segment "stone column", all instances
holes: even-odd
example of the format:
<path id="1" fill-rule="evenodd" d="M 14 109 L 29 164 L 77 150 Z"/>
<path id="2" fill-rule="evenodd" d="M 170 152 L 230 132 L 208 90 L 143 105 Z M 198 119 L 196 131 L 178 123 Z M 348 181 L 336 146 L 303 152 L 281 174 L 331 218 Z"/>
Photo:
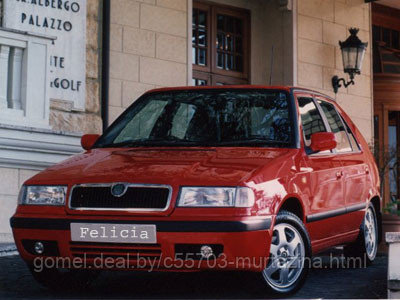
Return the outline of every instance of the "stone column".
<path id="1" fill-rule="evenodd" d="M 400 299 L 400 258 L 399 260 L 400 254 L 400 232 L 386 232 L 386 241 L 389 245 L 389 250 L 388 273 L 388 299 Z"/>
<path id="2" fill-rule="evenodd" d="M 10 63 L 9 69 L 10 71 L 9 78 L 10 78 L 8 86 L 9 92 L 9 107 L 14 109 L 18 109 L 18 110 L 22 109 L 21 102 L 21 83 L 22 67 L 23 49 L 19 48 L 14 48 L 11 50 L 9 63 Z"/>

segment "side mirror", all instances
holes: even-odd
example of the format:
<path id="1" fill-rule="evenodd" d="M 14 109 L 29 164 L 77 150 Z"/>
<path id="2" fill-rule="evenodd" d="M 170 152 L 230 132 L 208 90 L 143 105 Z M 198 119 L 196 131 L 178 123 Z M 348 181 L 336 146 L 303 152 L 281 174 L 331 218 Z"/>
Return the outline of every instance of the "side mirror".
<path id="1" fill-rule="evenodd" d="M 97 140 L 100 136 L 101 135 L 95 134 L 85 134 L 87 135 L 83 135 L 81 139 L 81 145 L 83 149 L 88 150 L 92 149 L 92 148 Z"/>
<path id="2" fill-rule="evenodd" d="M 310 148 L 315 152 L 329 150 L 336 148 L 337 144 L 334 133 L 330 132 L 319 132 L 311 135 L 311 143 Z"/>

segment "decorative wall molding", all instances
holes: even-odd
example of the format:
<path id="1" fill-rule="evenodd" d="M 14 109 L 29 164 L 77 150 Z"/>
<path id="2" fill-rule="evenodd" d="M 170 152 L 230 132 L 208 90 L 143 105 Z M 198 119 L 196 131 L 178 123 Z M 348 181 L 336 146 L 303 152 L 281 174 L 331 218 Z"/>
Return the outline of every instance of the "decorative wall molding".
<path id="1" fill-rule="evenodd" d="M 42 170 L 61 161 L 66 159 L 72 155 L 79 153 L 83 151 L 80 145 L 80 134 L 55 131 L 50 130 L 0 124 L 0 167 L 19 168 L 37 170 Z"/>
<path id="2" fill-rule="evenodd" d="M 49 48 L 56 37 L 41 35 L 0 27 L 0 122 L 6 124 L 28 126 L 43 128 L 50 128 L 49 123 L 49 88 L 48 84 L 49 70 Z"/>

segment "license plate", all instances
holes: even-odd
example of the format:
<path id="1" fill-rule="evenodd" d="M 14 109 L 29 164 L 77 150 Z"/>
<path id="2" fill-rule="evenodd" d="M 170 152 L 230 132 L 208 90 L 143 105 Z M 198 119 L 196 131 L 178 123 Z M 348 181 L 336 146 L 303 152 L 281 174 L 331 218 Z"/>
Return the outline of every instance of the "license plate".
<path id="1" fill-rule="evenodd" d="M 89 242 L 112 243 L 144 243 L 153 244 L 157 242 L 156 235 L 156 225 L 130 224 L 105 224 L 83 223 L 71 223 L 71 240 L 78 242 Z"/>

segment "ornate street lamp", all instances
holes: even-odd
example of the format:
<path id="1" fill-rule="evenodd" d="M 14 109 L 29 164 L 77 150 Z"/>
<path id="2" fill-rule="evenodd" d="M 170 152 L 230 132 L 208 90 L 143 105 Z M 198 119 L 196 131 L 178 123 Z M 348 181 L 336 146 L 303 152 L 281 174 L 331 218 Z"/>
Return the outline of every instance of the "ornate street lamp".
<path id="1" fill-rule="evenodd" d="M 354 80 L 355 74 L 360 74 L 361 72 L 362 65 L 368 43 L 364 43 L 358 38 L 357 34 L 360 29 L 354 28 L 349 28 L 350 35 L 345 42 L 338 41 L 341 48 L 343 62 L 344 72 L 349 74 L 351 80 L 347 82 L 344 78 L 340 78 L 337 76 L 332 77 L 332 81 L 333 89 L 336 94 L 341 86 L 347 87 L 352 84 L 353 85 L 355 84 Z"/>

